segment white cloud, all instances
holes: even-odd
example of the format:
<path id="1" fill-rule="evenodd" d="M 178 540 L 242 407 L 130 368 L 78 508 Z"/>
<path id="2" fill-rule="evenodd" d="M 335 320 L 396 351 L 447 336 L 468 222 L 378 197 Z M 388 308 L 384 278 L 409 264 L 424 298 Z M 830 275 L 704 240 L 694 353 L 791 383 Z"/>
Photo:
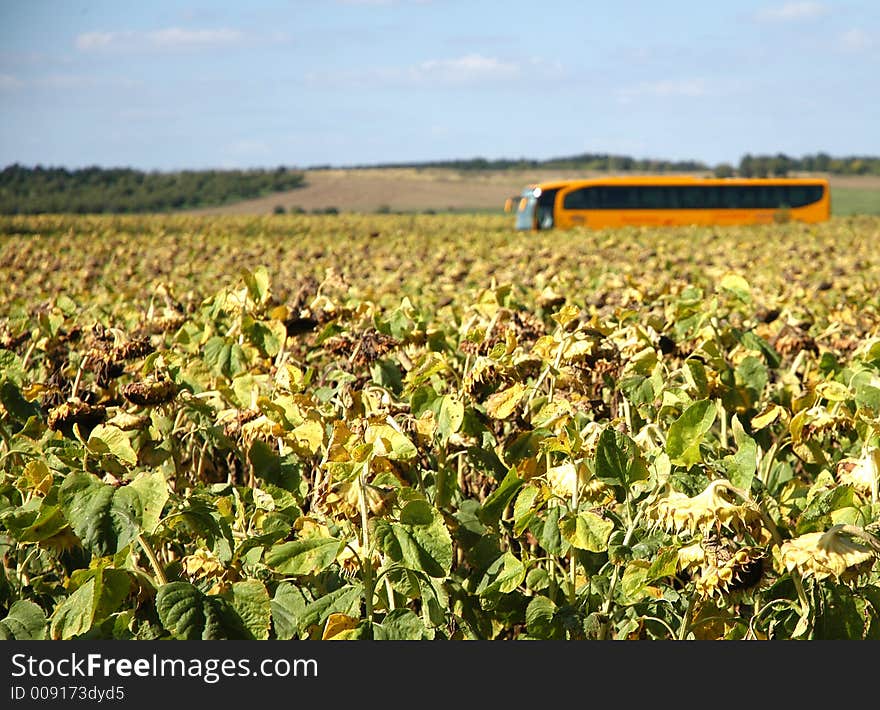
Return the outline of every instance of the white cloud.
<path id="1" fill-rule="evenodd" d="M 661 80 L 654 82 L 643 82 L 634 86 L 622 88 L 617 93 L 619 99 L 624 102 L 629 102 L 636 99 L 646 97 L 701 97 L 707 95 L 707 89 L 706 82 L 702 79 L 684 79 L 682 80 Z"/>
<path id="2" fill-rule="evenodd" d="M 479 54 L 471 54 L 458 58 L 446 60 L 431 60 L 423 62 L 409 70 L 413 77 L 420 81 L 465 82 L 477 80 L 509 79 L 514 78 L 519 74 L 520 68 L 516 63 L 502 61 L 496 58 L 483 56 Z"/>
<path id="3" fill-rule="evenodd" d="M 11 90 L 19 88 L 24 84 L 13 75 L 5 74 L 0 74 L 0 90 Z"/>
<path id="4" fill-rule="evenodd" d="M 125 33 L 101 32 L 89 32 L 78 35 L 75 40 L 75 45 L 77 49 L 85 51 L 104 48 L 109 46 L 118 38 Z"/>
<path id="5" fill-rule="evenodd" d="M 469 54 L 457 58 L 428 60 L 405 67 L 377 67 L 337 72 L 311 72 L 304 77 L 308 83 L 323 85 L 408 85 L 431 86 L 477 84 L 491 82 L 507 81 L 518 78 L 524 69 L 521 63 L 475 54 Z M 529 65 L 546 66 L 539 60 L 530 60 Z"/>
<path id="6" fill-rule="evenodd" d="M 871 48 L 874 43 L 873 39 L 866 31 L 856 28 L 843 33 L 839 38 L 839 43 L 841 48 L 847 51 L 858 52 L 864 51 Z"/>
<path id="7" fill-rule="evenodd" d="M 187 49 L 234 44 L 244 37 L 240 31 L 228 28 L 208 29 L 186 29 L 178 27 L 169 27 L 158 30 L 146 32 L 123 31 L 107 32 L 90 32 L 79 34 L 75 39 L 75 46 L 79 51 L 120 50 L 132 49 L 141 50 L 167 49 L 172 48 Z"/>
<path id="8" fill-rule="evenodd" d="M 765 8 L 757 13 L 757 18 L 762 21 L 772 21 L 785 22 L 816 18 L 827 13 L 829 9 L 823 4 L 818 2 L 808 1 L 790 2 L 780 5 Z"/>
<path id="9" fill-rule="evenodd" d="M 225 28 L 213 30 L 186 30 L 181 28 L 173 27 L 148 33 L 146 36 L 149 41 L 160 46 L 180 46 L 184 47 L 212 45 L 233 43 L 241 39 L 242 35 L 239 31 Z"/>

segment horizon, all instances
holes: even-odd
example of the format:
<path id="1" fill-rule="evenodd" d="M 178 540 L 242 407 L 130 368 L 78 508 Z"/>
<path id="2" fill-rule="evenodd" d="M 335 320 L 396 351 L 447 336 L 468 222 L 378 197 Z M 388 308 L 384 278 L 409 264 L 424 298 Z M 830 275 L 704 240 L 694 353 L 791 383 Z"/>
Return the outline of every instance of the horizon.
<path id="1" fill-rule="evenodd" d="M 17 162 L 9 163 L 0 167 L 0 172 L 18 166 L 28 170 L 63 170 L 74 172 L 95 169 L 106 171 L 130 171 L 148 173 L 219 172 L 227 171 L 256 172 L 269 172 L 280 169 L 296 172 L 327 170 L 368 170 L 372 169 L 441 168 L 456 169 L 456 165 L 485 160 L 491 164 L 485 170 L 518 170 L 519 166 L 503 167 L 492 167 L 491 163 L 537 163 L 530 166 L 536 169 L 557 168 L 550 163 L 579 160 L 586 155 L 611 159 L 630 159 L 637 163 L 652 162 L 672 164 L 691 163 L 703 166 L 698 170 L 711 170 L 726 164 L 736 170 L 740 164 L 739 160 L 712 164 L 698 159 L 671 160 L 662 158 L 650 158 L 620 154 L 576 154 L 540 159 L 525 157 L 504 157 L 489 159 L 479 156 L 446 159 L 435 161 L 414 161 L 391 163 L 357 164 L 316 164 L 312 165 L 270 164 L 223 168 L 219 167 L 159 169 L 144 169 L 129 165 L 111 165 L 85 164 L 74 166 L 36 163 L 28 164 Z M 746 152 L 739 158 L 750 157 L 757 159 L 781 157 L 796 161 L 823 155 L 833 160 L 851 161 L 856 160 L 880 161 L 880 155 L 857 153 L 842 155 L 831 155 L 822 151 L 808 152 L 801 155 L 788 155 L 777 151 L 764 154 Z M 634 172 L 629 169 L 619 168 L 620 172 Z M 816 170 L 811 172 L 821 173 L 829 171 Z M 480 169 L 470 168 L 475 171 Z"/>
<path id="2" fill-rule="evenodd" d="M 326 2 L 180 3 L 160 0 L 148 7 L 100 0 L 61 4 L 38 0 L 0 6 L 0 163 L 74 168 L 101 167 L 146 171 L 298 169 L 367 167 L 474 160 L 547 160 L 589 153 L 662 161 L 736 165 L 744 154 L 761 155 L 860 157 L 880 155 L 880 96 L 867 90 L 880 74 L 880 5 L 863 1 L 745 1 L 729 8 L 684 1 L 661 7 L 641 0 L 595 10 L 567 0 L 536 9 L 532 3 L 449 0 L 330 0 Z"/>

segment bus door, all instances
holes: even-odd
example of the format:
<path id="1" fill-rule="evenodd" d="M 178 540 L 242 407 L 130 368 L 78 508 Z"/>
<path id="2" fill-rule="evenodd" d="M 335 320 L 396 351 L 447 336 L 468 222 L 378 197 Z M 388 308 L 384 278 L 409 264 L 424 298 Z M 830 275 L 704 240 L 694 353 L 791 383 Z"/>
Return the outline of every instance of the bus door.
<path id="1" fill-rule="evenodd" d="M 535 228 L 540 230 L 553 228 L 554 224 L 555 200 L 558 189 L 541 190 L 539 188 L 535 191 L 538 192 L 537 197 Z"/>

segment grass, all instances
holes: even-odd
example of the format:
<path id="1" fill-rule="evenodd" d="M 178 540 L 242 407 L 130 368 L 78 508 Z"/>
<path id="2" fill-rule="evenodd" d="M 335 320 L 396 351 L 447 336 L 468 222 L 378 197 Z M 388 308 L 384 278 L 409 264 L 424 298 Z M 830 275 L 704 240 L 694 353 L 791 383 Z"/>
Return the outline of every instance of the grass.
<path id="1" fill-rule="evenodd" d="M 859 214 L 874 215 L 880 215 L 880 189 L 840 187 L 834 187 L 832 191 L 832 214 L 836 216 L 843 216 Z"/>

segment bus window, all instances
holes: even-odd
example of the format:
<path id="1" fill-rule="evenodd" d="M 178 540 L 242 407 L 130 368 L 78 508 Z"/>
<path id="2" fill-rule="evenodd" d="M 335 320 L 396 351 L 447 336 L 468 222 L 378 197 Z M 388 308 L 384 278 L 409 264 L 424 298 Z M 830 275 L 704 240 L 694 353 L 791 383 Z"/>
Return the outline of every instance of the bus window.
<path id="1" fill-rule="evenodd" d="M 818 201 L 822 198 L 822 187 L 814 185 L 793 185 L 786 188 L 787 200 L 787 204 L 791 207 L 802 207 Z"/>
<path id="2" fill-rule="evenodd" d="M 683 186 L 678 189 L 678 205 L 684 209 L 705 209 L 719 207 L 721 202 L 719 188 L 714 187 L 688 186 Z"/>
<path id="3" fill-rule="evenodd" d="M 755 208 L 760 207 L 760 188 L 749 186 L 743 186 L 737 188 L 739 196 L 738 203 L 738 208 Z"/>
<path id="4" fill-rule="evenodd" d="M 576 210 L 595 209 L 597 206 L 597 189 L 589 187 L 579 188 L 566 194 L 563 199 L 563 209 Z"/>
<path id="5" fill-rule="evenodd" d="M 597 187 L 599 199 L 599 203 L 598 207 L 602 209 L 630 209 L 636 207 L 637 188 L 628 186 Z"/>
<path id="6" fill-rule="evenodd" d="M 641 209 L 667 209 L 677 207 L 674 203 L 674 191 L 662 186 L 643 186 L 637 188 L 637 206 Z"/>

